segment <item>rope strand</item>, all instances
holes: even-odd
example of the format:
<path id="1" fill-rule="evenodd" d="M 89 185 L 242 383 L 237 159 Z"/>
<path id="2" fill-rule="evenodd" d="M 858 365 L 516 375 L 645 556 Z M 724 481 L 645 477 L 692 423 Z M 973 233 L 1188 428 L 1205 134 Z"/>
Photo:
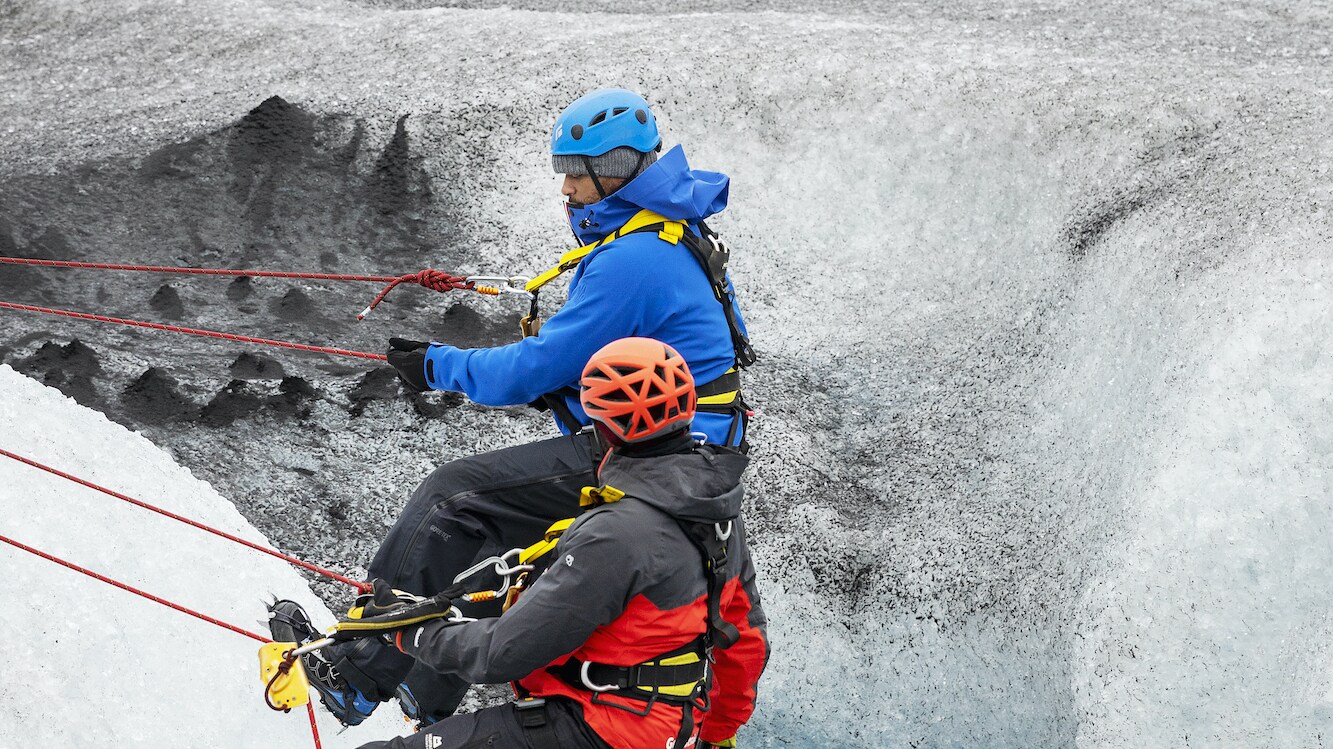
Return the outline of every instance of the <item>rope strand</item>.
<path id="1" fill-rule="evenodd" d="M 387 283 L 404 277 L 388 275 L 366 275 L 290 272 L 257 270 L 211 269 L 204 268 L 64 261 L 30 258 L 0 257 L 0 263 L 46 267 L 88 269 L 192 275 L 239 276 L 338 281 L 354 281 Z"/>
<path id="2" fill-rule="evenodd" d="M 273 642 L 271 639 L 167 600 L 37 549 L 0 534 L 0 541 L 44 559 L 169 608 L 265 644 Z M 307 701 L 307 710 L 315 748 L 322 749 L 312 703 Z"/>
<path id="3" fill-rule="evenodd" d="M 270 639 L 172 602 L 90 570 L 12 539 L 0 534 L 0 541 L 95 579 L 193 617 L 232 631 L 263 643 L 271 643 Z"/>
<path id="4" fill-rule="evenodd" d="M 190 275 L 320 280 L 344 282 L 375 282 L 388 284 L 357 317 L 358 321 L 364 318 L 400 283 L 412 283 L 437 292 L 446 292 L 454 290 L 467 290 L 495 296 L 499 291 L 488 287 L 478 287 L 465 277 L 453 275 L 432 269 L 397 276 L 387 275 L 340 274 L 253 270 L 215 269 L 191 267 L 163 266 L 52 260 L 0 256 L 0 264 L 24 265 L 42 267 L 76 269 L 86 269 Z"/>
<path id="5" fill-rule="evenodd" d="M 134 498 L 46 465 L 34 460 L 0 448 L 0 455 L 52 474 L 136 506 L 164 516 L 247 547 L 253 550 L 275 557 L 319 575 L 341 582 L 356 588 L 359 593 L 370 593 L 373 587 L 368 583 L 355 580 L 281 552 L 247 540 Z"/>
<path id="6" fill-rule="evenodd" d="M 386 355 L 365 352 L 295 343 L 192 328 L 119 318 L 9 302 L 0 302 L 0 308 L 54 315 L 86 320 L 181 333 L 226 340 L 258 344 L 304 351 L 351 357 L 379 361 L 387 361 Z"/>

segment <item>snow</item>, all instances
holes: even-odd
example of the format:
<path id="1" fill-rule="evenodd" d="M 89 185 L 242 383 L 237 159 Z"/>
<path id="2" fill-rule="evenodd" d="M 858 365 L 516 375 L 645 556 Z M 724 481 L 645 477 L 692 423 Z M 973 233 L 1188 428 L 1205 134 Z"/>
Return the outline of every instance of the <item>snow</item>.
<path id="1" fill-rule="evenodd" d="M 0 746 L 243 747 L 314 746 L 304 707 L 285 715 L 266 708 L 258 666 L 258 642 L 167 608 L 5 544 L 0 546 L 0 558 L 11 592 L 10 602 L 0 609 L 6 675 L 0 686 Z M 266 636 L 264 597 L 271 595 L 300 601 L 316 623 L 331 624 L 333 617 L 288 564 L 5 457 L 0 457 L 1 533 L 17 541 L 236 626 Z M 4 366 L 0 368 L 0 445 L 17 454 L 258 543 L 270 545 L 226 500 L 147 440 Z M 320 708 L 318 714 L 323 747 L 352 747 L 365 742 L 355 734 L 337 735 L 339 724 Z M 369 729 L 387 737 L 405 728 L 395 708 L 379 712 Z"/>

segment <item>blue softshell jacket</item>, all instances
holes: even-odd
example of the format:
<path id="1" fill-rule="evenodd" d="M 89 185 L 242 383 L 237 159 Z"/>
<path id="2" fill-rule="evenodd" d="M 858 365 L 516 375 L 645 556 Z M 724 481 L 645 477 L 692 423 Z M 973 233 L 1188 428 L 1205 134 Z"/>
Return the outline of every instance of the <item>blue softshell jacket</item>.
<path id="1" fill-rule="evenodd" d="M 577 388 L 583 367 L 598 348 L 628 335 L 655 338 L 673 347 L 685 358 L 698 385 L 722 376 L 734 364 L 734 350 L 721 304 L 714 297 L 706 273 L 684 244 L 673 245 L 646 231 L 622 237 L 588 254 L 572 274 L 566 304 L 543 324 L 539 335 L 499 347 L 467 350 L 433 342 L 426 354 L 426 380 L 433 389 L 461 392 L 477 403 L 492 406 L 522 405 L 565 387 Z M 682 149 L 678 145 L 615 193 L 596 203 L 569 209 L 571 225 L 580 242 L 587 245 L 612 233 L 645 207 L 670 219 L 695 223 L 725 209 L 730 178 L 720 173 L 690 169 Z M 709 443 L 724 444 L 734 419 L 728 414 L 698 413 L 692 429 L 704 433 Z M 585 425 L 589 422 L 576 396 L 565 399 L 574 415 Z M 733 445 L 742 437 L 738 428 Z M 738 325 L 745 326 L 737 309 Z"/>

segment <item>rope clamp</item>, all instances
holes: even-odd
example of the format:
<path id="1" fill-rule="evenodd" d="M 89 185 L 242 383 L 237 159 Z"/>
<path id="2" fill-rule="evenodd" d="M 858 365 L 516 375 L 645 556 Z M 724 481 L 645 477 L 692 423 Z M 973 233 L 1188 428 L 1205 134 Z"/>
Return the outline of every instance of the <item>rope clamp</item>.
<path id="1" fill-rule="evenodd" d="M 260 678 L 265 685 L 265 699 L 268 706 L 275 711 L 288 712 L 295 706 L 303 705 L 309 702 L 309 683 L 307 674 L 298 660 L 300 653 L 298 648 L 294 648 L 295 643 L 274 642 L 265 644 L 259 651 L 261 673 Z"/>

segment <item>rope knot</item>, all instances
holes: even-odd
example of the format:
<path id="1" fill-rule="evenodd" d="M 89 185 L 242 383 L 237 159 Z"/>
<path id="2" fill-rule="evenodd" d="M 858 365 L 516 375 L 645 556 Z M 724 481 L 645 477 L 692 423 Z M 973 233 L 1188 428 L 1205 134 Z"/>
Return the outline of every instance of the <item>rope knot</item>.
<path id="1" fill-rule="evenodd" d="M 466 278 L 452 275 L 433 269 L 426 269 L 414 274 L 413 280 L 418 284 L 429 289 L 440 292 L 445 292 L 457 289 L 471 289 L 473 285 L 467 282 Z"/>

